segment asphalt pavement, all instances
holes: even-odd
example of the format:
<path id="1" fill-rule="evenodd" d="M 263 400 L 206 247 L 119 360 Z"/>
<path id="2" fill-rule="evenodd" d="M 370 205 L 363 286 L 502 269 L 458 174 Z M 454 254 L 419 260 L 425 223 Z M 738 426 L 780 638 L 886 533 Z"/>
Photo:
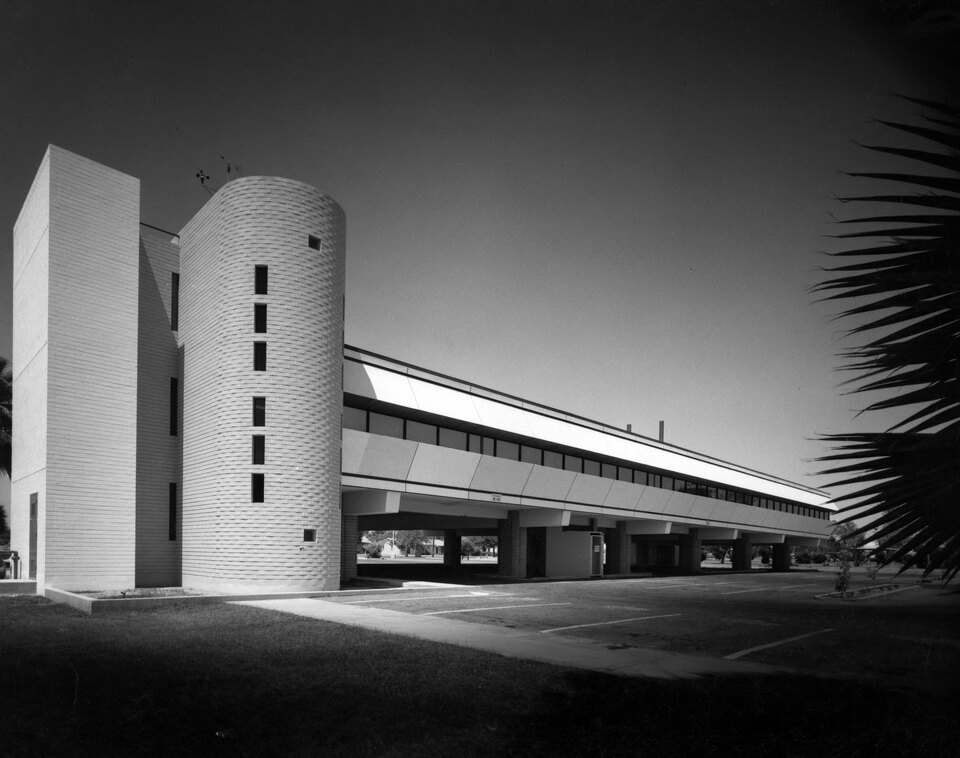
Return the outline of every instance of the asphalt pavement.
<path id="1" fill-rule="evenodd" d="M 774 573 L 768 571 L 744 573 L 720 572 L 690 576 L 458 586 L 420 583 L 398 590 L 379 590 L 339 597 L 248 601 L 244 604 L 392 633 L 485 650 L 503 655 L 630 676 L 685 677 L 734 672 L 768 673 L 785 671 L 891 681 L 908 686 L 935 686 L 946 673 L 960 670 L 960 596 L 949 587 L 918 583 L 916 576 L 868 578 L 862 571 L 854 575 L 854 588 L 899 583 L 898 590 L 855 601 L 822 598 L 833 589 L 835 571 Z"/>

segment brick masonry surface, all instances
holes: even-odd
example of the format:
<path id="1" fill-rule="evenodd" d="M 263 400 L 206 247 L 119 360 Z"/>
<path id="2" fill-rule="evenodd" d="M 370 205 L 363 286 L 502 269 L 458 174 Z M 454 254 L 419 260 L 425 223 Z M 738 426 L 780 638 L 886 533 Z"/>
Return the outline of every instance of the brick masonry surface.
<path id="1" fill-rule="evenodd" d="M 343 304 L 345 265 L 345 220 L 341 208 L 330 198 L 304 183 L 273 177 L 248 177 L 228 183 L 181 231 L 181 335 L 183 346 L 183 585 L 223 591 L 262 589 L 267 590 L 334 589 L 340 583 L 340 437 L 342 406 Z M 254 434 L 265 434 L 265 464 L 252 464 L 251 439 Z M 266 397 L 266 426 L 252 426 L 253 397 Z M 254 267 L 268 266 L 268 294 L 254 294 Z M 265 502 L 251 502 L 251 474 L 265 475 Z M 267 305 L 267 332 L 254 333 L 254 305 L 258 302 Z M 254 371 L 254 342 L 266 342 L 267 371 Z M 317 529 L 316 542 L 304 541 L 304 529 Z M 320 239 L 319 250 L 309 245 L 310 236 Z"/>
<path id="2" fill-rule="evenodd" d="M 134 579 L 135 483 L 135 426 L 128 422 L 136 416 L 139 180 L 51 145 L 15 228 L 15 359 L 18 365 L 14 388 L 18 413 L 15 450 L 24 443 L 14 462 L 15 547 L 28 555 L 29 496 L 38 493 L 37 584 L 82 589 L 103 589 L 132 586 Z"/>

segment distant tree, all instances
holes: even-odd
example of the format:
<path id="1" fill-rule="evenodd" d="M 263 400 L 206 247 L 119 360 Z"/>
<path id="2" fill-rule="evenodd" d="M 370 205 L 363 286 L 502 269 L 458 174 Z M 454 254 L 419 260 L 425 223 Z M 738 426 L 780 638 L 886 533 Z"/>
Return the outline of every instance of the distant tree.
<path id="1" fill-rule="evenodd" d="M 0 473 L 10 478 L 12 474 L 12 374 L 9 361 L 0 355 Z"/>
<path id="2" fill-rule="evenodd" d="M 837 235 L 853 244 L 852 248 L 832 255 L 844 264 L 826 270 L 827 278 L 815 289 L 852 304 L 839 315 L 856 323 L 847 333 L 860 339 L 860 344 L 844 352 L 846 370 L 854 373 L 852 392 L 882 392 L 886 396 L 867 405 L 863 412 L 907 408 L 907 418 L 882 432 L 826 435 L 834 451 L 820 460 L 832 462 L 824 473 L 838 477 L 833 486 L 853 485 L 849 493 L 837 498 L 844 521 L 860 520 L 856 533 L 872 532 L 880 547 L 873 553 L 887 561 L 903 561 L 902 570 L 914 564 L 932 570 L 931 556 L 937 555 L 947 580 L 960 571 L 960 110 L 944 104 L 906 98 L 928 111 L 923 125 L 880 123 L 938 146 L 938 151 L 867 145 L 867 149 L 924 164 L 918 173 L 854 173 L 850 176 L 901 184 L 894 193 L 841 198 L 843 202 L 892 205 L 892 212 L 844 220 L 842 224 L 867 225 L 865 230 Z M 917 186 L 923 191 L 910 194 L 901 185 Z M 907 206 L 922 208 L 922 213 L 907 213 Z"/>
<path id="3" fill-rule="evenodd" d="M 426 540 L 423 530 L 400 530 L 396 532 L 395 544 L 398 548 L 404 551 L 404 556 L 409 556 L 412 552 L 417 558 L 423 554 Z"/>

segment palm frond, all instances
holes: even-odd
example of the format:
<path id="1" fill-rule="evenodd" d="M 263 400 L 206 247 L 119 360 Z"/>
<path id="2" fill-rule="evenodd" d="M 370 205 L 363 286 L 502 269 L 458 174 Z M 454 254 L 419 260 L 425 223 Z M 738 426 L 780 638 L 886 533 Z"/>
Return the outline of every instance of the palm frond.
<path id="1" fill-rule="evenodd" d="M 847 337 L 868 339 L 842 352 L 843 370 L 854 373 L 853 391 L 889 393 L 868 405 L 863 412 L 909 409 L 904 418 L 883 432 L 825 436 L 833 452 L 818 459 L 829 466 L 822 473 L 837 478 L 832 485 L 849 487 L 849 493 L 836 498 L 844 521 L 857 520 L 860 533 L 871 532 L 889 560 L 904 560 L 903 566 L 923 565 L 929 573 L 938 560 L 948 579 L 960 572 L 960 153 L 960 111 L 952 106 L 906 98 L 938 115 L 926 118 L 927 126 L 880 121 L 895 131 L 936 144 L 943 152 L 897 146 L 864 145 L 864 149 L 914 162 L 937 172 L 852 172 L 849 176 L 903 186 L 897 193 L 839 198 L 844 203 L 897 205 L 889 215 L 872 213 L 839 221 L 843 226 L 860 225 L 865 228 L 835 235 L 835 239 L 854 244 L 830 255 L 842 264 L 823 269 L 825 278 L 813 288 L 825 300 L 849 303 L 837 318 L 853 320 Z M 904 206 L 923 207 L 923 213 L 904 213 Z"/>

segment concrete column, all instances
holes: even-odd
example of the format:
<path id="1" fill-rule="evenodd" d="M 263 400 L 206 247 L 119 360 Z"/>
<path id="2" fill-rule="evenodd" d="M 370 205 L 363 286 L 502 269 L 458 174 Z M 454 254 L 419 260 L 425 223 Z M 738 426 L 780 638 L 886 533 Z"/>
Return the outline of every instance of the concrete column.
<path id="1" fill-rule="evenodd" d="M 679 567 L 681 570 L 695 573 L 701 571 L 701 542 L 697 529 L 690 529 L 688 534 L 680 534 L 679 557 Z"/>
<path id="2" fill-rule="evenodd" d="M 357 577 L 358 516 L 354 515 L 341 515 L 341 548 L 340 552 L 341 568 L 341 583 L 346 583 Z"/>
<path id="3" fill-rule="evenodd" d="M 520 526 L 520 511 L 509 511 L 507 519 L 499 520 L 498 574 L 502 576 L 519 579 L 526 578 L 527 529 Z"/>
<path id="4" fill-rule="evenodd" d="M 751 569 L 752 549 L 750 534 L 745 534 L 734 541 L 732 560 L 732 568 L 735 570 L 747 570 Z"/>
<path id="5" fill-rule="evenodd" d="M 786 538 L 783 543 L 773 544 L 772 561 L 772 570 L 781 572 L 790 570 L 791 560 L 791 546 Z"/>
<path id="6" fill-rule="evenodd" d="M 459 568 L 461 563 L 461 538 L 456 530 L 444 530 L 444 548 L 443 563 L 446 568 Z"/>
<path id="7" fill-rule="evenodd" d="M 613 574 L 626 574 L 630 572 L 630 536 L 627 532 L 627 521 L 618 521 L 615 530 L 604 530 L 607 555 L 606 573 Z"/>

